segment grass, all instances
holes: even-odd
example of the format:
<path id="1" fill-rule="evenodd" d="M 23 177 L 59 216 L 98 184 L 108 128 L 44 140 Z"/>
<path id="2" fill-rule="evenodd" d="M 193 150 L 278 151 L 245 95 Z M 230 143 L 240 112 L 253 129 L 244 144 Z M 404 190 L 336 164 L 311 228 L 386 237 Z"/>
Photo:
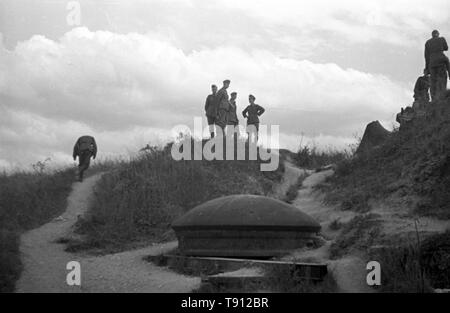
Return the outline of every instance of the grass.
<path id="1" fill-rule="evenodd" d="M 412 121 L 409 127 L 394 130 L 385 143 L 374 149 L 351 158 L 346 158 L 338 162 L 335 176 L 328 180 L 326 185 L 321 187 L 327 192 L 326 202 L 340 204 L 343 209 L 365 212 L 370 211 L 370 200 L 382 200 L 392 196 L 400 199 L 417 198 L 421 199 L 410 212 L 422 216 L 429 216 L 444 220 L 450 219 L 450 164 L 450 110 L 449 99 L 431 105 L 426 117 L 419 117 Z"/>
<path id="2" fill-rule="evenodd" d="M 355 217 L 347 223 L 339 225 L 341 232 L 334 241 L 330 248 L 330 258 L 336 259 L 352 252 L 364 250 L 372 246 L 380 233 L 380 222 L 377 215 L 373 214 L 362 214 Z"/>
<path id="3" fill-rule="evenodd" d="M 420 253 L 416 246 L 412 244 L 409 245 L 397 246 L 381 249 L 373 258 L 379 262 L 381 266 L 381 285 L 379 288 L 381 292 L 400 293 L 415 293 L 432 292 L 432 289 L 428 280 L 424 275 L 422 266 L 420 262 Z"/>
<path id="4" fill-rule="evenodd" d="M 266 272 L 266 276 L 270 278 L 270 283 L 267 284 L 266 289 L 276 292 L 287 293 L 332 293 L 337 292 L 337 285 L 332 275 L 328 274 L 324 277 L 323 281 L 315 281 L 305 280 L 301 275 L 301 274 L 295 266 L 290 267 L 272 267 Z"/>
<path id="5" fill-rule="evenodd" d="M 66 206 L 66 199 L 71 189 L 72 182 L 74 181 L 74 171 L 70 169 L 61 170 L 53 173 L 46 173 L 45 166 L 42 166 L 43 162 L 37 162 L 34 167 L 35 172 L 31 173 L 15 173 L 10 175 L 0 174 L 0 287 L 0 292 L 13 292 L 15 281 L 19 278 L 22 267 L 19 248 L 20 238 L 21 233 L 25 231 L 39 226 L 49 221 L 63 212 Z"/>
<path id="6" fill-rule="evenodd" d="M 170 223 L 175 219 L 197 205 L 211 199 L 232 194 L 248 194 L 267 195 L 272 189 L 273 182 L 281 179 L 283 171 L 282 163 L 276 172 L 260 172 L 261 161 L 257 160 L 253 161 L 246 160 L 240 161 L 174 161 L 171 155 L 171 144 L 161 148 L 153 147 L 143 152 L 129 162 L 123 162 L 112 171 L 104 175 L 96 186 L 92 206 L 86 217 L 77 223 L 76 231 L 84 240 L 69 243 L 68 247 L 69 251 L 88 250 L 95 252 L 113 252 L 127 249 L 132 245 L 146 244 L 150 242 L 162 242 L 173 238 L 173 234 L 170 230 Z"/>
<path id="7" fill-rule="evenodd" d="M 336 164 L 344 160 L 348 160 L 353 154 L 353 149 L 351 146 L 349 150 L 340 150 L 330 147 L 324 150 L 320 150 L 319 148 L 314 145 L 310 146 L 307 145 L 303 146 L 301 145 L 298 150 L 293 156 L 293 160 L 296 165 L 301 168 L 308 169 L 318 169 L 324 166 Z"/>

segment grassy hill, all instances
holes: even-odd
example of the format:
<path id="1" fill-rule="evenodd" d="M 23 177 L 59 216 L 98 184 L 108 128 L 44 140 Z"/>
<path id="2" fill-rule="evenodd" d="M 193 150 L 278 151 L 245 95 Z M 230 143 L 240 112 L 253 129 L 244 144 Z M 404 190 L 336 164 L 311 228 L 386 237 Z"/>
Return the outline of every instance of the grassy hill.
<path id="1" fill-rule="evenodd" d="M 411 209 L 409 213 L 421 216 L 431 216 L 442 219 L 450 219 L 450 99 L 431 104 L 426 116 L 416 118 L 399 130 L 395 130 L 393 134 L 380 146 L 354 158 L 347 159 L 338 165 L 336 175 L 330 180 L 331 186 L 327 200 L 334 202 L 340 202 L 343 208 L 361 211 L 370 211 L 370 199 L 385 199 L 389 197 L 402 201 Z"/>
<path id="2" fill-rule="evenodd" d="M 450 98 L 430 104 L 425 116 L 417 117 L 388 136 L 384 143 L 338 163 L 335 174 L 321 187 L 326 193 L 325 201 L 338 206 L 342 210 L 348 210 L 358 213 L 355 219 L 344 225 L 341 232 L 332 248 L 340 253 L 356 247 L 366 247 L 360 253 L 368 253 L 369 260 L 378 260 L 384 269 L 382 291 L 397 292 L 415 292 L 430 291 L 431 287 L 438 288 L 448 288 L 450 283 L 450 205 Z M 387 212 L 390 217 L 384 223 L 394 223 L 398 230 L 388 231 L 380 223 Z M 442 233 L 426 227 L 428 222 L 446 226 L 448 231 Z M 420 220 L 427 220 L 420 230 L 415 223 L 420 224 Z M 368 251 L 371 246 L 382 248 Z"/>
<path id="3" fill-rule="evenodd" d="M 217 197 L 234 194 L 250 194 L 265 195 L 271 192 L 273 183 L 281 179 L 283 172 L 283 165 L 281 161 L 277 171 L 271 172 L 260 172 L 260 161 L 205 161 L 174 161 L 170 153 L 172 144 L 168 144 L 165 148 L 149 148 L 129 162 L 120 164 L 115 170 L 105 173 L 97 185 L 95 191 L 95 197 L 87 217 L 79 220 L 77 228 L 78 239 L 69 239 L 68 251 L 72 251 L 88 249 L 92 251 L 97 249 L 101 252 L 111 252 L 130 248 L 151 242 L 159 242 L 175 238 L 169 226 L 174 219 L 201 203 Z"/>

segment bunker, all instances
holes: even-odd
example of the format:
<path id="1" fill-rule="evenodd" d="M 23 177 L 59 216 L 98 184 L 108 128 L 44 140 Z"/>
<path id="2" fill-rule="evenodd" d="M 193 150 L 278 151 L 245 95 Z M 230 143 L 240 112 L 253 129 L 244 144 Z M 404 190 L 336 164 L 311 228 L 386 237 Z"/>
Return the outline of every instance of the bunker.
<path id="1" fill-rule="evenodd" d="M 172 226 L 178 239 L 178 247 L 181 254 L 191 256 L 242 257 L 269 257 L 286 254 L 291 250 L 303 247 L 311 243 L 321 227 L 315 220 L 295 207 L 284 202 L 269 197 L 250 195 L 234 195 L 219 198 L 206 202 L 194 208 L 173 223 Z"/>

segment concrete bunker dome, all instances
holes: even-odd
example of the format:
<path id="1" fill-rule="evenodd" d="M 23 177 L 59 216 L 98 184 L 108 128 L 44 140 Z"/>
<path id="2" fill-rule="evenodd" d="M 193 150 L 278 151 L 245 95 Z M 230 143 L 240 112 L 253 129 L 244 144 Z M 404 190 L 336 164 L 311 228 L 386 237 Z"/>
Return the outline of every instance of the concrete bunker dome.
<path id="1" fill-rule="evenodd" d="M 185 255 L 200 256 L 249 257 L 270 257 L 287 253 L 291 250 L 303 247 L 312 241 L 321 228 L 315 220 L 295 207 L 279 200 L 263 196 L 249 195 L 233 195 L 210 200 L 194 208 L 174 222 L 172 226 L 178 238 L 180 253 Z"/>

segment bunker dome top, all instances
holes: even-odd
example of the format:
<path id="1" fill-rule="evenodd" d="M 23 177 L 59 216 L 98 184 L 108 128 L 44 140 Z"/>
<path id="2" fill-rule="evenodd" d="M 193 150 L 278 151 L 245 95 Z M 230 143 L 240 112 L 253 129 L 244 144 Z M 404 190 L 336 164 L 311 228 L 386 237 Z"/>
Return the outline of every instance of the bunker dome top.
<path id="1" fill-rule="evenodd" d="M 178 219 L 172 224 L 172 228 L 176 231 L 191 230 L 245 230 L 288 231 L 308 232 L 315 233 L 320 231 L 320 225 L 312 218 L 294 206 L 273 198 L 263 196 L 251 195 L 233 195 L 210 200 L 194 208 Z"/>

